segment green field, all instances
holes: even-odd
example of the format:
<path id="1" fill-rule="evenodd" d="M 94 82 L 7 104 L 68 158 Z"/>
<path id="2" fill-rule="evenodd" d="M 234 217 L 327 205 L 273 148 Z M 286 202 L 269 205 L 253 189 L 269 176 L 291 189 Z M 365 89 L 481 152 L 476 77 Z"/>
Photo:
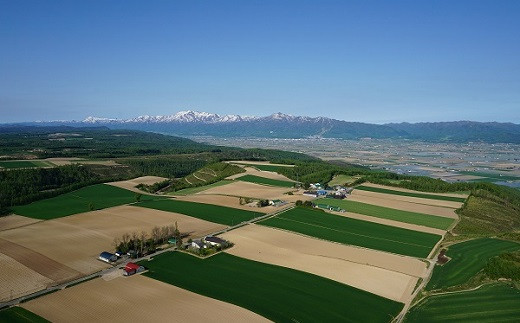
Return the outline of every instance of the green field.
<path id="1" fill-rule="evenodd" d="M 352 176 L 340 174 L 333 177 L 333 178 L 328 184 L 329 186 L 342 185 L 349 184 L 355 181 L 358 177 L 356 176 Z"/>
<path id="2" fill-rule="evenodd" d="M 258 224 L 279 228 L 331 241 L 401 254 L 416 257 L 426 258 L 434 246 L 441 238 L 441 236 L 374 223 L 345 217 L 328 213 L 322 211 L 304 208 L 296 208 L 285 212 L 275 217 L 259 222 Z"/>
<path id="3" fill-rule="evenodd" d="M 0 161 L 0 168 L 12 169 L 23 168 L 28 168 L 47 167 L 52 167 L 55 165 L 50 162 L 42 161 L 32 161 L 26 160 L 28 161 Z"/>
<path id="4" fill-rule="evenodd" d="M 23 308 L 16 306 L 0 311 L 0 323 L 28 323 L 32 322 L 37 323 L 44 323 L 49 321 Z"/>
<path id="5" fill-rule="evenodd" d="M 483 286 L 476 291 L 461 292 L 450 294 L 431 296 L 412 308 L 405 318 L 405 322 L 487 322 L 491 323 L 498 322 L 518 322 L 520 318 L 520 290 L 513 288 L 506 284 L 493 284 Z"/>
<path id="6" fill-rule="evenodd" d="M 171 195 L 184 196 L 198 193 L 206 190 L 212 188 L 225 185 L 233 182 L 230 180 L 221 180 L 221 181 L 207 185 L 195 187 L 188 188 L 177 191 L 170 193 Z"/>
<path id="7" fill-rule="evenodd" d="M 288 168 L 284 166 L 268 165 L 251 165 L 258 169 L 264 171 L 277 172 L 281 169 L 286 168 Z"/>
<path id="8" fill-rule="evenodd" d="M 402 309 L 402 304 L 322 277 L 283 267 L 266 264 L 222 253 L 206 259 L 202 259 L 179 252 L 168 252 L 155 257 L 152 261 L 141 263 L 149 269 L 144 275 L 206 296 L 234 304 L 250 310 L 276 322 L 387 322 Z"/>
<path id="9" fill-rule="evenodd" d="M 508 251 L 520 250 L 520 244 L 514 242 L 489 238 L 482 238 L 458 243 L 449 247 L 446 255 L 452 259 L 443 266 L 436 266 L 426 289 L 431 290 L 463 284 L 483 269 L 489 259 L 495 256 Z"/>
<path id="10" fill-rule="evenodd" d="M 466 175 L 478 176 L 483 177 L 483 178 L 471 180 L 471 182 L 486 182 L 507 181 L 511 181 L 520 180 L 519 176 L 510 175 L 506 175 L 499 173 L 486 172 L 468 171 L 460 171 L 461 174 Z"/>
<path id="11" fill-rule="evenodd" d="M 446 230 L 455 220 L 450 218 L 414 212 L 400 210 L 379 206 L 353 201 L 347 199 L 341 200 L 329 198 L 315 200 L 316 203 L 339 207 L 348 212 L 356 213 L 370 216 L 413 224 L 434 228 Z"/>
<path id="12" fill-rule="evenodd" d="M 159 210 L 179 213 L 216 223 L 227 225 L 235 225 L 249 220 L 265 214 L 262 213 L 214 205 L 169 199 L 165 200 L 144 201 L 135 205 Z"/>
<path id="13" fill-rule="evenodd" d="M 243 175 L 245 176 L 238 177 L 236 180 L 260 184 L 275 186 L 291 188 L 293 187 L 295 183 L 287 181 L 271 179 L 257 176 L 253 175 Z"/>
<path id="14" fill-rule="evenodd" d="M 391 194 L 396 195 L 413 197 L 430 199 L 437 200 L 441 200 L 457 202 L 461 202 L 463 203 L 466 199 L 462 197 L 456 197 L 446 196 L 431 194 L 424 193 L 406 192 L 395 190 L 380 188 L 376 187 L 364 186 L 356 186 L 356 189 L 380 193 Z"/>
<path id="15" fill-rule="evenodd" d="M 74 214 L 90 211 L 91 202 L 95 210 L 136 202 L 136 193 L 120 188 L 109 185 L 101 184 L 85 187 L 78 190 L 47 199 L 34 202 L 27 205 L 12 207 L 14 213 L 20 215 L 45 220 L 62 217 Z M 159 197 L 142 195 L 141 200 L 161 199 L 164 197 Z"/>

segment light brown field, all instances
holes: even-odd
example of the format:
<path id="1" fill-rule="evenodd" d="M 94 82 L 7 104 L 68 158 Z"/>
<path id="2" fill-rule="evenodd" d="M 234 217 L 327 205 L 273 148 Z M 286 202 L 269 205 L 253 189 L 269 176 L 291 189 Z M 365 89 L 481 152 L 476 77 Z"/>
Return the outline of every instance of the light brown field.
<path id="1" fill-rule="evenodd" d="M 254 205 L 240 205 L 239 197 L 231 196 L 219 195 L 201 194 L 197 193 L 197 194 L 183 196 L 179 196 L 175 199 L 178 200 L 189 201 L 193 202 L 210 204 L 217 205 L 258 212 L 266 213 L 270 213 L 278 210 L 281 208 L 271 206 L 259 208 Z"/>
<path id="2" fill-rule="evenodd" d="M 113 182 L 105 183 L 107 184 L 125 189 L 138 193 L 149 194 L 149 193 L 140 190 L 135 187 L 140 184 L 151 185 L 155 184 L 155 183 L 167 180 L 167 178 L 160 177 L 156 176 L 142 176 L 144 177 L 140 177 L 130 180 Z"/>
<path id="3" fill-rule="evenodd" d="M 238 181 L 225 185 L 211 188 L 202 192 L 196 194 L 199 195 L 204 195 L 208 194 L 213 195 L 223 195 L 238 196 L 255 198 L 264 199 L 283 199 L 285 193 L 294 190 L 290 188 L 285 188 L 261 185 L 260 184 Z"/>
<path id="4" fill-rule="evenodd" d="M 326 212 L 345 217 L 376 223 L 417 231 L 428 233 L 437 234 L 442 236 L 447 232 L 444 230 L 423 226 L 386 219 L 375 217 L 349 212 L 342 212 L 326 211 Z"/>
<path id="5" fill-rule="evenodd" d="M 197 294 L 162 282 L 139 275 L 126 278 L 122 277 L 108 281 L 97 279 L 24 303 L 22 307 L 41 316 L 46 319 L 53 322 L 215 322 L 267 322 L 268 320 L 252 312 L 240 307 Z"/>
<path id="6" fill-rule="evenodd" d="M 256 176 L 261 177 L 278 180 L 293 182 L 295 182 L 285 176 L 275 172 L 265 171 L 261 171 L 251 167 L 245 167 L 243 168 L 247 171 L 246 172 L 233 175 L 230 176 L 225 179 L 236 179 L 245 175 L 252 175 Z"/>
<path id="7" fill-rule="evenodd" d="M 409 298 L 418 279 L 425 274 L 426 266 L 419 260 L 367 249 L 362 249 L 311 238 L 280 230 L 252 224 L 223 234 L 222 237 L 233 242 L 235 246 L 225 252 L 238 256 L 262 262 L 283 266 L 311 273 L 337 281 L 384 297 L 403 302 Z"/>
<path id="8" fill-rule="evenodd" d="M 375 184 L 367 182 L 368 183 L 363 183 L 364 186 L 378 187 L 379 188 L 388 189 L 398 191 L 414 193 L 423 193 L 436 195 L 443 196 L 459 197 L 463 198 L 467 198 L 469 194 L 461 193 L 436 193 L 424 192 L 416 191 L 398 187 L 379 185 L 381 184 Z"/>
<path id="9" fill-rule="evenodd" d="M 382 193 L 359 190 L 353 190 L 352 195 L 361 195 L 371 197 L 387 199 L 396 201 L 396 203 L 404 202 L 408 202 L 418 204 L 434 206 L 447 208 L 451 208 L 454 210 L 460 208 L 463 204 L 462 202 L 458 202 L 439 200 L 430 199 L 413 197 Z"/>
<path id="10" fill-rule="evenodd" d="M 0 217 L 0 231 L 7 230 L 32 224 L 38 222 L 42 220 L 30 218 L 18 215 L 12 214 L 13 215 L 3 216 L 5 217 Z"/>
<path id="11" fill-rule="evenodd" d="M 113 160 L 87 160 L 75 157 L 67 158 L 63 157 L 65 158 L 54 158 L 40 159 L 40 161 L 44 161 L 49 162 L 57 166 L 69 165 L 74 164 L 92 164 L 97 165 L 114 166 L 121 165 L 119 164 Z"/>
<path id="12" fill-rule="evenodd" d="M 444 207 L 420 204 L 410 202 L 395 200 L 392 194 L 385 194 L 388 196 L 370 196 L 362 193 L 363 191 L 358 190 L 354 190 L 351 195 L 346 199 L 350 200 L 370 204 L 385 207 L 397 209 L 405 211 L 415 212 L 446 217 L 457 219 L 458 217 L 453 208 L 448 208 Z"/>
<path id="13" fill-rule="evenodd" d="M 224 226 L 184 215 L 145 208 L 130 206 L 119 206 L 112 208 L 79 214 L 57 219 L 46 221 L 23 227 L 6 231 L 0 232 L 0 237 L 35 251 L 84 274 L 88 274 L 109 267 L 97 259 L 99 253 L 106 250 L 113 250 L 113 239 L 121 237 L 125 233 L 139 232 L 144 231 L 149 233 L 154 226 L 173 225 L 177 220 L 180 231 L 188 233 L 195 238 L 224 228 Z"/>
<path id="14" fill-rule="evenodd" d="M 268 161 L 227 161 L 227 163 L 235 164 L 252 165 L 268 165 L 272 166 L 289 167 L 294 167 L 294 165 L 278 164 L 271 163 Z"/>
<path id="15" fill-rule="evenodd" d="M 52 280 L 30 269 L 4 254 L 0 253 L 1 274 L 0 277 L 0 301 L 5 301 L 22 296 L 23 295 L 41 290 L 52 284 Z"/>

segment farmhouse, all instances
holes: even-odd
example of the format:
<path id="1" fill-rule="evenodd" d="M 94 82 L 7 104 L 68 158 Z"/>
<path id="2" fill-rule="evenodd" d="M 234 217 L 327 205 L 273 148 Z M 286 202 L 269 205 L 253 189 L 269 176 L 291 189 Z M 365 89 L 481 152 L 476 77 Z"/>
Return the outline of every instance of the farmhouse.
<path id="1" fill-rule="evenodd" d="M 225 244 L 226 244 L 226 241 L 220 238 L 212 236 L 208 236 L 204 238 L 204 241 L 212 246 L 220 247 Z"/>
<path id="2" fill-rule="evenodd" d="M 207 248 L 207 246 L 200 240 L 193 240 L 190 245 L 191 248 L 198 249 Z"/>
<path id="3" fill-rule="evenodd" d="M 115 262 L 117 260 L 117 256 L 111 253 L 105 251 L 101 253 L 98 258 L 100 260 L 109 263 Z"/>
<path id="4" fill-rule="evenodd" d="M 123 270 L 123 275 L 125 276 L 129 276 L 134 274 L 140 272 L 144 271 L 146 269 L 144 267 L 134 263 L 130 262 L 128 263 L 127 263 Z"/>

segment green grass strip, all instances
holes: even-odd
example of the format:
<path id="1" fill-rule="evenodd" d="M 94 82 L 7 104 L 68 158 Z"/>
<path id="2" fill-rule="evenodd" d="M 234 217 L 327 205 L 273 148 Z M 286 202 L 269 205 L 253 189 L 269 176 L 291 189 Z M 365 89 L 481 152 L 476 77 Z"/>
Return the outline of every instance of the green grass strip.
<path id="1" fill-rule="evenodd" d="M 455 220 L 451 218 L 420 213 L 400 210 L 354 201 L 351 201 L 347 199 L 342 200 L 327 198 L 315 200 L 316 203 L 321 204 L 339 207 L 349 212 L 361 214 L 379 218 L 387 219 L 412 224 L 445 230 L 450 227 L 450 226 Z"/>
<path id="2" fill-rule="evenodd" d="M 410 256 L 423 258 L 427 257 L 434 246 L 441 239 L 440 235 L 426 233 L 359 220 L 332 214 L 317 210 L 302 208 L 296 208 L 285 212 L 275 217 L 259 222 L 258 224 L 279 228 L 331 241 Z"/>
<path id="3" fill-rule="evenodd" d="M 450 294 L 431 296 L 412 308 L 405 318 L 405 322 L 487 322 L 491 323 L 500 322 L 518 322 L 520 315 L 520 290 L 503 283 L 483 286 L 477 290 Z"/>
<path id="4" fill-rule="evenodd" d="M 29 168 L 50 167 L 54 166 L 52 163 L 43 161 L 1 161 L 0 163 L 0 167 L 8 169 Z"/>
<path id="5" fill-rule="evenodd" d="M 357 186 L 356 189 L 380 193 L 391 194 L 396 195 L 413 197 L 430 199 L 437 200 L 441 200 L 457 202 L 464 202 L 467 198 L 460 197 L 456 197 L 439 195 L 423 193 L 407 192 L 376 187 L 366 186 Z"/>
<path id="6" fill-rule="evenodd" d="M 287 181 L 271 179 L 257 176 L 253 175 L 245 175 L 235 179 L 237 180 L 254 183 L 267 185 L 283 187 L 291 188 L 293 187 L 295 183 Z"/>
<path id="7" fill-rule="evenodd" d="M 263 213 L 244 210 L 227 207 L 208 204 L 170 199 L 166 200 L 144 201 L 135 205 L 159 210 L 184 214 L 190 216 L 212 222 L 231 226 L 264 215 Z"/>
<path id="8" fill-rule="evenodd" d="M 198 193 L 209 189 L 212 188 L 221 186 L 226 185 L 233 182 L 230 180 L 222 180 L 220 181 L 212 184 L 201 186 L 188 188 L 184 189 L 174 192 L 171 193 L 171 195 L 182 196 L 190 195 Z"/>
<path id="9" fill-rule="evenodd" d="M 0 323 L 28 323 L 32 322 L 37 323 L 42 323 L 51 322 L 34 313 L 20 307 L 16 306 L 0 311 Z"/>
<path id="10" fill-rule="evenodd" d="M 490 258 L 505 252 L 520 250 L 520 244 L 515 242 L 489 238 L 483 238 L 462 242 L 449 246 L 446 255 L 452 259 L 443 266 L 436 266 L 426 289 L 430 290 L 459 285 L 467 282 L 472 277 L 482 270 Z"/>
<path id="11" fill-rule="evenodd" d="M 222 253 L 206 259 L 202 259 L 178 252 L 170 252 L 155 257 L 152 261 L 142 263 L 150 269 L 144 275 L 196 293 L 243 307 L 276 322 L 387 322 L 402 309 L 402 304 L 319 276 L 283 267 L 258 262 Z"/>
<path id="12" fill-rule="evenodd" d="M 51 198 L 34 202 L 27 205 L 13 207 L 13 212 L 16 214 L 38 219 L 47 220 L 90 211 L 90 206 L 97 210 L 135 202 L 137 193 L 110 185 L 101 184 L 97 184 Z M 142 195 L 141 200 L 163 199 L 159 197 Z"/>

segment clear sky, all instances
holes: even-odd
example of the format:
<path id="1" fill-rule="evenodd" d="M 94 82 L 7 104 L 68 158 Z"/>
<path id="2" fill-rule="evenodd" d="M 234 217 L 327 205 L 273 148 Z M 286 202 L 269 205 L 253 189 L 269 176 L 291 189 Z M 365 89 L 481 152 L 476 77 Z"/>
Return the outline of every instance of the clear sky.
<path id="1" fill-rule="evenodd" d="M 88 116 L 126 118 L 142 115 L 166 115 L 188 109 L 223 114 L 264 115 L 280 112 L 296 115 L 325 116 L 343 120 L 379 123 L 389 122 L 446 121 L 460 120 L 520 122 L 520 0 L 461 1 L 457 0 L 367 1 L 290 1 L 286 0 L 234 1 L 197 0 L 153 1 L 110 1 L 0 0 L 0 122 L 67 119 L 81 120 Z"/>

